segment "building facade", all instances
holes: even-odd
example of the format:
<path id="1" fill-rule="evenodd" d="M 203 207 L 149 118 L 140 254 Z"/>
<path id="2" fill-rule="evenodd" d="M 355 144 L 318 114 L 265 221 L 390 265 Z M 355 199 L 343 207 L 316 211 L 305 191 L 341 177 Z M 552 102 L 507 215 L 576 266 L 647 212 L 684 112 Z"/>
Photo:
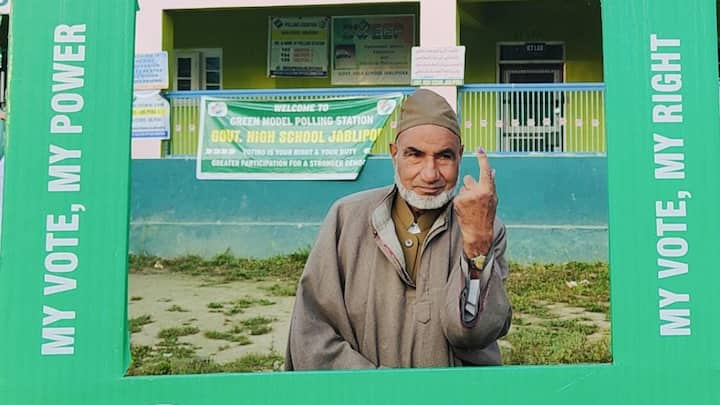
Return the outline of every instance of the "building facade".
<path id="1" fill-rule="evenodd" d="M 218 0 L 152 1 L 140 1 L 137 23 L 136 48 L 138 53 L 165 51 L 169 54 L 169 92 L 259 89 L 334 89 L 348 86 L 334 83 L 331 71 L 325 77 L 273 77 L 269 73 L 269 25 L 272 17 L 285 17 L 410 15 L 414 18 L 413 46 L 465 46 L 465 84 L 516 84 L 511 92 L 503 87 L 477 89 L 449 87 L 435 88 L 454 105 L 459 104 L 470 146 L 482 143 L 491 150 L 523 152 L 604 152 L 604 133 L 600 92 L 588 93 L 581 89 L 516 87 L 523 84 L 602 83 L 602 42 L 599 0 L 581 0 L 566 2 L 551 0 L 508 1 L 488 0 L 355 1 L 349 0 L 276 0 L 272 1 Z M 134 158 L 151 158 L 169 155 L 194 155 L 197 122 L 174 109 L 172 135 L 170 142 L 155 140 L 133 140 Z M 383 86 L 382 81 L 357 86 Z M 374 152 L 387 152 L 382 144 Z M 458 96 L 465 89 L 468 96 Z M 393 85 L 410 85 L 402 82 Z"/>

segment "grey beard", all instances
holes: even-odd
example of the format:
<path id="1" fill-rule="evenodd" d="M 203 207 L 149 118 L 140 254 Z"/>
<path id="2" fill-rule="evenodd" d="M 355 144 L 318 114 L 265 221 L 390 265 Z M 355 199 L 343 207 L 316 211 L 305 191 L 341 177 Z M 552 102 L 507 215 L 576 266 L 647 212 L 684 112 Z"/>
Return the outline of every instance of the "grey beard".
<path id="1" fill-rule="evenodd" d="M 395 171 L 394 180 L 400 195 L 409 205 L 417 209 L 424 210 L 430 210 L 440 208 L 450 201 L 455 196 L 455 188 L 448 189 L 435 196 L 422 196 L 404 187 L 398 175 L 397 171 Z"/>

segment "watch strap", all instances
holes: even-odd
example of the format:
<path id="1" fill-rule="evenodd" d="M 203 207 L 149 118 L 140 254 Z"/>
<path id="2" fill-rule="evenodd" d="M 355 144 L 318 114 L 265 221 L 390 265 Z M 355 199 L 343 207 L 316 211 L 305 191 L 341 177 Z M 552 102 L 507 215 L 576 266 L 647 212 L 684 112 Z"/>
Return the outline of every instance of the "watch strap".
<path id="1" fill-rule="evenodd" d="M 461 320 L 464 326 L 471 327 L 476 323 L 479 314 L 483 308 L 483 296 L 486 292 L 490 277 L 493 271 L 494 261 L 494 249 L 493 246 L 484 262 L 483 268 L 479 270 L 473 269 L 473 263 L 467 259 L 468 271 L 465 277 L 465 284 L 460 296 L 460 302 Z M 476 272 L 477 278 L 473 278 L 473 272 Z"/>

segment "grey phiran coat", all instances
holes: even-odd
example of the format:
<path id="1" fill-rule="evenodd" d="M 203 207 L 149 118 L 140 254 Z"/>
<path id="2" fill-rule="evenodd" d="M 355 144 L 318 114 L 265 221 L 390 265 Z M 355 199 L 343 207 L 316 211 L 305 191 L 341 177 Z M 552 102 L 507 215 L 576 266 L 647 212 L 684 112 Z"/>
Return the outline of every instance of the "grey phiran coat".
<path id="1" fill-rule="evenodd" d="M 508 268 L 503 256 L 506 244 L 504 225 L 495 220 L 495 262 L 487 285 L 483 285 L 481 311 L 473 327 L 465 327 L 460 320 L 460 296 L 468 269 L 462 254 L 461 234 L 451 203 L 438 218 L 426 238 L 417 269 L 417 285 L 411 281 L 405 270 L 403 254 L 391 219 L 391 209 L 395 188 L 391 186 L 358 193 L 341 199 L 332 206 L 321 228 L 300 280 L 291 322 L 285 367 L 289 370 L 316 369 L 347 369 L 389 367 L 433 367 L 501 364 L 501 359 L 496 340 L 506 334 L 510 325 L 511 309 L 504 286 Z"/>

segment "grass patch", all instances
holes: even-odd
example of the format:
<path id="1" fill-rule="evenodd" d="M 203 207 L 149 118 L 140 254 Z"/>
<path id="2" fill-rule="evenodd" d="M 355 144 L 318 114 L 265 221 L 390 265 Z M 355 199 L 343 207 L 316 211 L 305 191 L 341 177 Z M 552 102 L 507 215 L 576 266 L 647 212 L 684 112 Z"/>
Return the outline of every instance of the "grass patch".
<path id="1" fill-rule="evenodd" d="M 130 301 L 139 301 L 143 299 L 143 297 L 139 296 L 134 296 L 130 298 Z"/>
<path id="2" fill-rule="evenodd" d="M 199 275 L 218 278 L 224 281 L 247 280 L 252 280 L 256 281 L 274 279 L 298 281 L 310 251 L 307 247 L 291 254 L 261 259 L 249 258 L 237 258 L 227 251 L 209 259 L 205 259 L 196 255 L 189 255 L 172 258 L 165 258 L 149 255 L 129 255 L 129 271 L 135 273 L 142 273 L 173 272 L 191 275 Z"/>
<path id="3" fill-rule="evenodd" d="M 243 306 L 239 305 L 231 305 L 230 307 L 222 311 L 222 313 L 228 316 L 236 315 L 237 314 L 245 312 Z"/>
<path id="4" fill-rule="evenodd" d="M 176 304 L 174 304 L 165 311 L 172 312 L 189 312 L 188 310 Z"/>
<path id="5" fill-rule="evenodd" d="M 217 340 L 226 340 L 230 341 L 233 335 L 232 333 L 215 331 L 214 330 L 212 331 L 208 331 L 204 332 L 204 336 L 210 339 Z"/>
<path id="6" fill-rule="evenodd" d="M 247 331 L 251 335 L 260 335 L 268 333 L 272 331 L 271 322 L 272 324 L 273 319 L 261 316 L 251 318 L 241 321 L 242 328 Z"/>
<path id="7" fill-rule="evenodd" d="M 141 345 L 131 345 L 131 364 L 126 375 L 152 375 L 183 374 L 192 373 L 194 370 L 203 369 L 203 361 L 195 357 L 195 352 L 194 348 L 188 345 L 174 344 L 168 344 L 165 342 L 154 347 Z"/>
<path id="8" fill-rule="evenodd" d="M 283 297 L 287 296 L 294 297 L 296 293 L 296 289 L 297 283 L 288 284 L 282 284 L 276 283 L 272 285 L 267 287 L 260 287 L 269 293 L 274 296 Z"/>
<path id="9" fill-rule="evenodd" d="M 592 312 L 609 312 L 609 270 L 606 263 L 590 263 L 571 262 L 564 264 L 542 264 L 524 265 L 512 264 L 506 285 L 514 310 L 521 313 L 536 313 L 538 308 L 544 307 L 549 303 L 565 303 L 572 306 L 583 308 Z M 567 283 L 575 280 L 577 286 L 569 287 Z"/>
<path id="10" fill-rule="evenodd" d="M 504 364 L 561 364 L 584 363 L 606 363 L 612 361 L 609 342 L 609 333 L 590 340 L 589 336 L 597 333 L 599 328 L 590 318 L 583 314 L 559 316 L 548 308 L 554 304 L 563 304 L 569 307 L 581 308 L 588 312 L 604 313 L 609 318 L 609 270 L 606 263 L 587 263 L 572 262 L 564 264 L 541 264 L 525 265 L 511 264 L 509 276 L 505 284 L 514 310 L 513 327 L 508 335 L 503 338 L 511 347 L 501 346 Z"/>
<path id="11" fill-rule="evenodd" d="M 235 361 L 224 365 L 223 368 L 232 372 L 247 372 L 270 371 L 278 371 L 282 370 L 284 359 L 285 358 L 275 351 L 270 351 L 272 352 L 264 354 L 258 353 L 251 353 L 246 355 Z"/>
<path id="12" fill-rule="evenodd" d="M 232 362 L 224 364 L 219 364 L 209 359 L 197 357 L 192 350 L 179 351 L 175 353 L 168 353 L 149 346 L 132 345 L 131 350 L 132 362 L 126 374 L 130 376 L 143 375 L 201 374 L 209 373 L 242 372 L 281 371 L 284 358 L 278 353 L 273 350 L 268 353 L 250 353 Z"/>
<path id="13" fill-rule="evenodd" d="M 254 327 L 270 324 L 273 320 L 273 319 L 266 317 L 260 316 L 255 317 L 251 318 L 241 321 L 242 325 L 249 328 Z"/>
<path id="14" fill-rule="evenodd" d="M 210 302 L 207 306 L 211 311 L 209 312 L 221 312 L 228 316 L 236 315 L 251 307 L 259 305 L 264 306 L 274 305 L 276 302 L 263 298 L 256 298 L 247 296 L 237 300 L 224 303 L 218 302 Z"/>
<path id="15" fill-rule="evenodd" d="M 511 348 L 501 346 L 504 365 L 534 365 L 588 363 L 608 363 L 612 361 L 609 345 L 609 336 L 604 336 L 597 340 L 589 340 L 583 325 L 576 325 L 569 328 L 560 327 L 554 328 L 531 326 L 513 328 L 512 332 L 503 339 L 511 344 Z"/>
<path id="16" fill-rule="evenodd" d="M 165 339 L 156 345 L 154 350 L 163 357 L 184 358 L 189 358 L 195 355 L 196 347 L 188 343 L 184 343 L 178 342 L 176 337 Z"/>
<path id="17" fill-rule="evenodd" d="M 515 326 L 524 326 L 529 324 L 529 323 L 526 319 L 522 317 L 517 314 L 514 314 L 512 321 L 512 324 Z"/>
<path id="18" fill-rule="evenodd" d="M 244 312 L 244 310 L 257 305 L 261 305 L 266 306 L 275 304 L 275 302 L 265 299 L 261 299 L 250 297 L 245 297 L 229 303 L 230 307 L 223 312 L 227 315 L 232 315 Z"/>
<path id="19" fill-rule="evenodd" d="M 240 345 L 247 345 L 253 342 L 244 334 L 237 334 L 232 330 L 227 332 L 213 331 L 206 331 L 203 335 L 209 339 L 218 340 L 224 340 L 237 343 Z"/>
<path id="20" fill-rule="evenodd" d="M 178 337 L 191 335 L 196 334 L 200 331 L 196 326 L 184 326 L 182 327 L 175 327 L 171 328 L 163 329 L 159 331 L 157 337 L 161 339 L 170 340 L 177 339 Z"/>
<path id="21" fill-rule="evenodd" d="M 590 323 L 582 322 L 575 320 L 568 320 L 552 319 L 544 322 L 540 325 L 548 329 L 553 330 L 579 334 L 585 336 L 591 335 L 598 330 L 598 326 Z"/>
<path id="22" fill-rule="evenodd" d="M 152 323 L 153 321 L 150 315 L 144 314 L 146 315 L 141 315 L 137 317 L 129 319 L 128 322 L 129 329 L 131 334 L 133 333 L 137 333 L 141 331 L 143 326 L 147 324 Z"/>

